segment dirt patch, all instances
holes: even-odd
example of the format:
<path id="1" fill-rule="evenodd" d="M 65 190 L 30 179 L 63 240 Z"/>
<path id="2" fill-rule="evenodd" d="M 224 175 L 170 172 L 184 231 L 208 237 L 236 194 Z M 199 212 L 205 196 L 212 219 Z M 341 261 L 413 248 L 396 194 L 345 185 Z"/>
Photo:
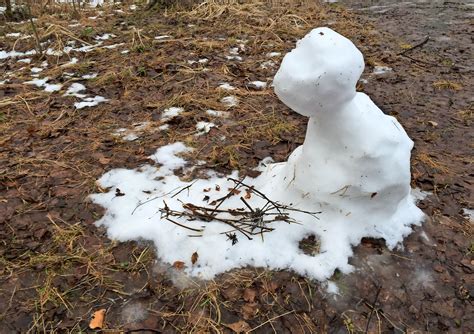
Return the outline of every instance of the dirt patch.
<path id="1" fill-rule="evenodd" d="M 264 333 L 368 332 L 471 332 L 474 328 L 472 313 L 473 265 L 472 223 L 462 214 L 464 208 L 472 208 L 472 120 L 472 27 L 463 4 L 439 4 L 456 24 L 439 27 L 450 40 L 448 44 L 434 38 L 418 48 L 413 46 L 424 40 L 425 32 L 419 16 L 433 8 L 419 3 L 414 11 L 400 7 L 389 14 L 351 13 L 339 5 L 315 6 L 223 5 L 211 4 L 183 12 L 171 11 L 130 12 L 126 6 L 82 13 L 77 27 L 69 19 L 68 12 L 41 15 L 35 23 L 42 34 L 51 22 L 67 29 L 72 36 L 92 45 L 98 41 L 93 38 L 110 32 L 117 36 L 103 45 L 124 44 L 113 49 L 102 48 L 78 54 L 79 62 L 71 64 L 72 55 L 33 57 L 30 64 L 4 59 L 0 69 L 7 80 L 0 91 L 0 326 L 6 332 L 77 332 L 86 330 L 90 316 L 96 309 L 107 308 L 106 327 L 118 329 L 153 329 L 165 332 L 231 331 L 240 328 Z M 405 240 L 404 249 L 389 251 L 381 240 L 366 240 L 356 249 L 352 262 L 356 270 L 350 275 L 335 274 L 332 280 L 339 288 L 339 295 L 328 295 L 325 287 L 294 274 L 252 268 L 236 269 L 209 282 L 194 281 L 175 268 L 157 264 L 155 251 L 149 244 L 134 242 L 120 243 L 109 240 L 102 229 L 93 225 L 103 211 L 87 202 L 87 195 L 98 191 L 94 181 L 111 168 L 133 168 L 152 161 L 147 158 L 160 146 L 179 140 L 196 148 L 190 159 L 206 161 L 204 166 L 227 172 L 235 168 L 248 173 L 267 155 L 281 162 L 304 140 L 305 120 L 280 103 L 270 88 L 260 90 L 249 84 L 256 80 L 270 83 L 282 57 L 310 28 L 327 25 L 353 40 L 365 55 L 367 64 L 360 87 L 386 112 L 397 117 L 416 144 L 413 153 L 413 185 L 432 193 L 419 204 L 430 220 Z M 46 60 L 49 66 L 39 73 L 66 88 L 73 82 L 84 83 L 90 96 L 100 95 L 110 100 L 90 109 L 74 109 L 77 97 L 48 92 L 23 82 L 31 79 L 31 66 L 39 67 Z M 0 49 L 26 51 L 34 47 L 34 39 L 0 39 Z M 112 134 L 137 122 L 148 122 L 135 140 L 129 141 Z M 47 43 L 59 50 L 72 38 L 56 29 Z M 164 108 L 182 107 L 185 112 L 165 123 L 160 119 Z M 197 121 L 216 123 L 207 135 L 195 136 Z M 30 33 L 28 24 L 2 26 L 4 33 Z M 237 107 L 224 107 L 221 98 L 232 95 L 239 99 Z M 208 109 L 227 112 L 229 117 L 216 117 L 206 113 Z M 372 74 L 377 65 L 393 69 L 381 75 Z M 237 89 L 228 91 L 217 88 L 224 81 Z M 230 59 L 236 49 L 242 60 Z M 98 72 L 96 79 L 81 78 Z M 267 53 L 280 52 L 281 56 L 269 57 Z"/>

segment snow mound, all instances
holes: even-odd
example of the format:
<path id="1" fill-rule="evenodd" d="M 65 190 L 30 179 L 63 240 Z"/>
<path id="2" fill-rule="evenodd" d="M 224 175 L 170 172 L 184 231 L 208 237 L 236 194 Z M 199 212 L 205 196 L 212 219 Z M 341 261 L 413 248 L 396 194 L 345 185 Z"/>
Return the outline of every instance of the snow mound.
<path id="1" fill-rule="evenodd" d="M 365 94 L 356 92 L 355 86 L 364 68 L 363 56 L 349 40 L 327 28 L 317 28 L 299 41 L 296 48 L 285 56 L 274 81 L 275 92 L 283 102 L 299 113 L 309 117 L 305 143 L 294 151 L 286 163 L 260 164 L 261 175 L 256 178 L 239 179 L 237 170 L 229 176 L 219 176 L 212 170 L 206 171 L 209 178 L 184 181 L 174 174 L 178 170 L 184 175 L 192 169 L 181 155 L 192 150 L 179 142 L 159 148 L 151 158 L 161 167 L 146 165 L 134 170 L 119 169 L 111 170 L 99 179 L 98 183 L 111 191 L 90 196 L 94 202 L 106 208 L 106 214 L 97 223 L 106 227 L 109 237 L 122 241 L 137 239 L 153 240 L 159 256 L 166 263 L 184 262 L 187 273 L 207 279 L 231 269 L 248 265 L 266 267 L 272 269 L 289 269 L 317 280 L 327 280 L 337 268 L 345 274 L 353 269 L 347 260 L 353 255 L 352 248 L 364 237 L 385 238 L 388 248 L 395 248 L 412 230 L 411 226 L 421 224 L 424 214 L 416 207 L 410 186 L 410 153 L 413 143 L 396 119 L 383 113 Z M 299 247 L 299 241 L 313 235 L 317 237 L 320 249 L 314 254 L 305 254 Z M 212 214 L 212 219 L 199 214 L 202 210 Z"/>

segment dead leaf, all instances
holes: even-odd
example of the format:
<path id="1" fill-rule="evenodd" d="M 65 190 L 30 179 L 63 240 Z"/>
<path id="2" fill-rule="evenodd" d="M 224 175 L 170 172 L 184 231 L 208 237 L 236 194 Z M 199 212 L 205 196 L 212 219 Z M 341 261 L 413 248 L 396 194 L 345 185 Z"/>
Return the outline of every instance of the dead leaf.
<path id="1" fill-rule="evenodd" d="M 438 123 L 434 121 L 428 121 L 428 124 L 432 126 L 433 127 L 437 127 L 438 125 Z"/>
<path id="2" fill-rule="evenodd" d="M 242 314 L 244 319 L 247 320 L 251 319 L 252 318 L 257 314 L 258 310 L 257 303 L 247 303 L 242 306 L 241 311 Z"/>
<path id="3" fill-rule="evenodd" d="M 191 261 L 193 265 L 197 262 L 199 256 L 197 252 L 194 252 L 191 257 Z"/>
<path id="4" fill-rule="evenodd" d="M 247 189 L 246 192 L 245 199 L 250 199 L 251 197 L 251 191 Z"/>
<path id="5" fill-rule="evenodd" d="M 247 302 L 253 303 L 255 300 L 256 295 L 256 291 L 254 289 L 250 288 L 246 288 L 243 293 L 243 299 Z"/>
<path id="6" fill-rule="evenodd" d="M 216 185 L 215 188 L 216 191 L 220 191 L 220 186 L 218 185 Z"/>
<path id="7" fill-rule="evenodd" d="M 173 264 L 173 266 L 175 269 L 182 270 L 185 268 L 185 263 L 181 261 L 175 261 Z"/>
<path id="8" fill-rule="evenodd" d="M 241 333 L 249 332 L 251 329 L 250 325 L 244 321 L 242 320 L 239 321 L 231 324 L 224 325 L 233 331 L 238 334 Z"/>
<path id="9" fill-rule="evenodd" d="M 241 193 L 241 191 L 237 189 L 233 188 L 228 188 L 229 193 L 231 193 L 233 195 L 237 195 Z"/>
<path id="10" fill-rule="evenodd" d="M 104 325 L 105 319 L 106 309 L 101 309 L 99 310 L 94 312 L 92 316 L 92 318 L 89 324 L 89 328 L 92 329 L 102 329 Z"/>
<path id="11" fill-rule="evenodd" d="M 101 157 L 100 159 L 99 157 L 99 163 L 103 165 L 106 165 L 110 163 L 110 159 L 105 157 Z"/>

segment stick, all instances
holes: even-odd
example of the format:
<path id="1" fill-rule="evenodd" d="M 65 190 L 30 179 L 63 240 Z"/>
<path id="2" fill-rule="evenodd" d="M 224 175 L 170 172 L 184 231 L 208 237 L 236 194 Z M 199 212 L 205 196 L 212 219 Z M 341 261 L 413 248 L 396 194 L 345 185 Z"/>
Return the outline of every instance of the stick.
<path id="1" fill-rule="evenodd" d="M 429 35 L 425 36 L 424 40 L 423 40 L 419 43 L 397 54 L 400 55 L 404 55 L 409 52 L 417 48 L 419 48 L 421 47 L 429 41 L 430 37 Z"/>

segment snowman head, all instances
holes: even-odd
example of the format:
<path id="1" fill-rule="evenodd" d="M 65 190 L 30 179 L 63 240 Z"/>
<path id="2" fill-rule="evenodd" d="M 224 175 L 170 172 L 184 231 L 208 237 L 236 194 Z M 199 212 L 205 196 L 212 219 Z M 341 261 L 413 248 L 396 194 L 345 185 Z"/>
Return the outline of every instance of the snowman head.
<path id="1" fill-rule="evenodd" d="M 296 48 L 286 54 L 276 75 L 273 83 L 277 96 L 288 106 L 295 111 L 308 117 L 315 116 L 320 113 L 336 112 L 355 97 L 356 91 L 355 86 L 364 68 L 364 61 L 361 53 L 350 40 L 328 28 L 318 28 L 313 30 L 297 43 Z"/>

